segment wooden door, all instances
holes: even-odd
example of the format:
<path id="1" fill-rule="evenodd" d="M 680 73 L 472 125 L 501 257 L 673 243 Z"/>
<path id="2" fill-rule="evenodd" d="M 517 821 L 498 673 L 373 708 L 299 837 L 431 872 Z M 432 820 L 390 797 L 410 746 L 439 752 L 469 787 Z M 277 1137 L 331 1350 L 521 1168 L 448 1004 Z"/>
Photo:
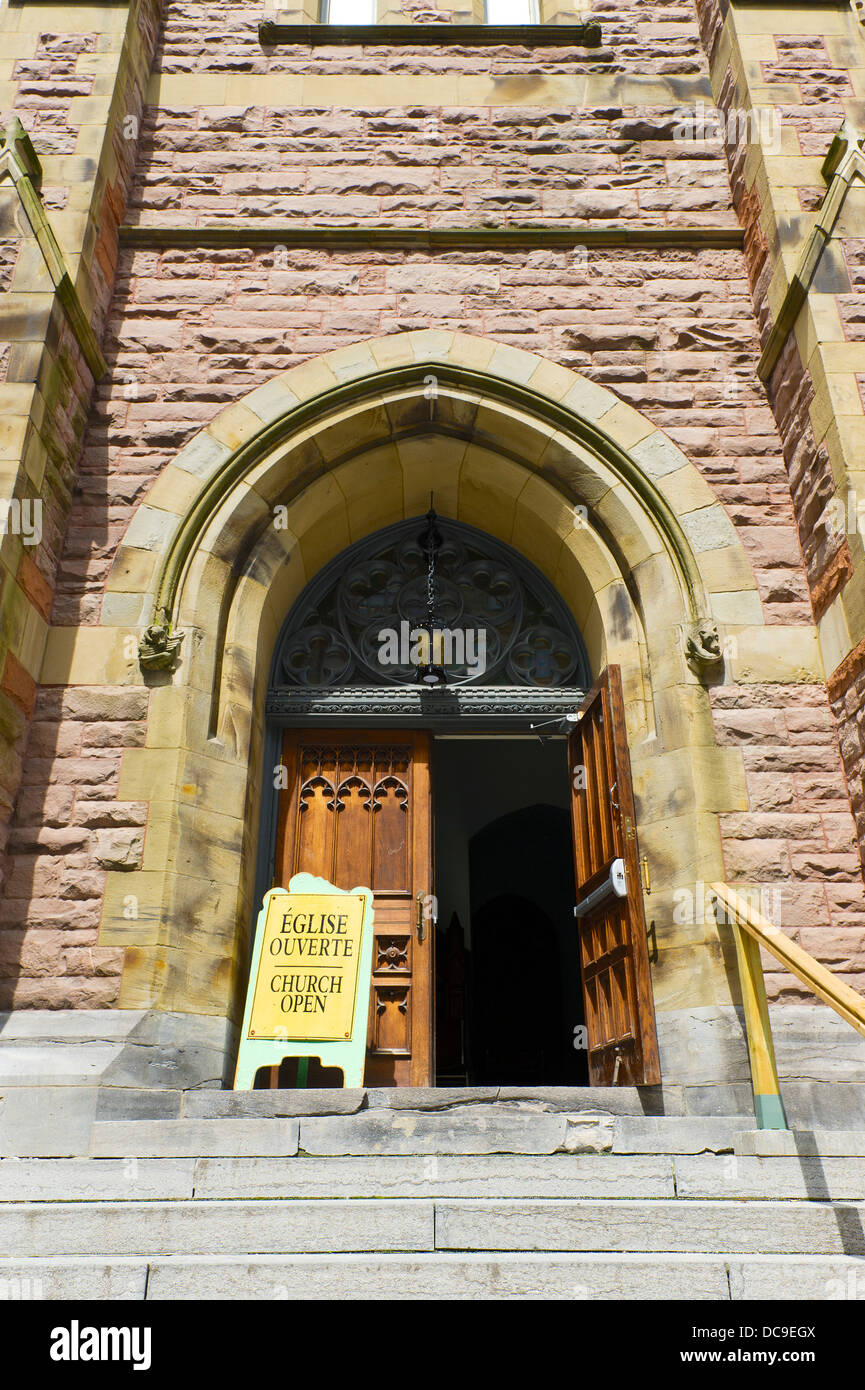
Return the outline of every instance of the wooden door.
<path id="1" fill-rule="evenodd" d="M 589 1061 L 589 1078 L 592 1085 L 655 1084 L 661 1081 L 641 884 L 630 763 L 627 743 L 621 671 L 616 665 L 606 669 L 582 705 L 580 721 L 569 739 L 576 883 L 578 904 L 608 880 L 615 859 L 624 860 L 627 897 L 610 897 L 578 922 Z"/>
<path id="2" fill-rule="evenodd" d="M 365 1085 L 433 1085 L 433 973 L 434 925 L 427 908 L 433 888 L 429 758 L 429 737 L 425 732 L 291 731 L 285 734 L 282 757 L 288 773 L 287 790 L 281 795 L 277 842 L 277 883 L 285 887 L 294 873 L 305 871 L 324 877 L 342 889 L 369 886 L 374 892 L 375 936 Z"/>

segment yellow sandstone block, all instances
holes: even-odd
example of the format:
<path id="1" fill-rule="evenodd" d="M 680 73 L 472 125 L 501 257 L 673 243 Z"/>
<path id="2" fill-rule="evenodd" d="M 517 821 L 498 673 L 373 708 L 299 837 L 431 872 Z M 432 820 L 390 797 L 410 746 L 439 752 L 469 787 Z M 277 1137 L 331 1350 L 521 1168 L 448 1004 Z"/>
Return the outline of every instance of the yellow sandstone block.
<path id="1" fill-rule="evenodd" d="M 816 442 L 819 443 L 836 416 L 851 416 L 861 411 L 861 401 L 856 376 L 850 373 L 825 375 L 823 356 L 824 347 L 820 346 L 809 360 L 808 366 L 817 389 L 809 411 Z"/>
<path id="2" fill-rule="evenodd" d="M 313 359 L 283 374 L 282 378 L 289 389 L 294 392 L 300 401 L 308 400 L 334 388 L 338 384 L 336 377 L 327 364 L 327 358 L 322 359 Z"/>
<path id="3" fill-rule="evenodd" d="M 865 342 L 839 341 L 822 342 L 820 349 L 827 374 L 855 373 L 860 374 L 865 372 Z"/>
<path id="4" fill-rule="evenodd" d="M 836 295 L 811 292 L 808 297 L 804 310 L 798 317 L 795 330 L 801 358 L 805 362 L 809 361 L 813 353 L 820 343 L 844 342 L 844 331 L 840 318 Z"/>
<path id="5" fill-rule="evenodd" d="M 118 550 L 106 583 L 106 591 L 131 592 L 146 592 L 152 589 L 156 569 L 160 556 L 154 551 L 121 546 Z"/>
<path id="6" fill-rule="evenodd" d="M 820 4 L 813 7 L 787 6 L 769 3 L 764 6 L 738 5 L 733 1 L 732 6 L 733 20 L 736 33 L 744 39 L 743 50 L 748 51 L 751 35 L 779 34 L 783 36 L 841 34 L 847 32 L 846 14 L 843 9 L 836 10 L 824 4 Z"/>
<path id="7" fill-rule="evenodd" d="M 397 441 L 396 447 L 403 473 L 403 486 L 405 513 L 407 517 L 424 514 L 428 507 L 430 490 L 434 492 L 437 511 L 444 516 L 456 516 L 458 507 L 459 474 L 468 445 L 465 440 L 441 436 L 415 436 Z"/>
<path id="8" fill-rule="evenodd" d="M 146 98 L 147 104 L 155 106 L 224 106 L 229 104 L 226 93 L 228 79 L 225 75 L 193 73 L 176 74 L 154 73 L 148 82 Z M 276 94 L 272 98 L 263 91 L 269 79 L 260 74 L 256 78 L 256 101 L 265 104 L 274 98 L 282 105 L 295 105 L 284 95 L 280 100 Z M 248 100 L 250 95 L 249 78 L 242 79 L 244 90 L 239 100 Z M 283 90 L 287 91 L 287 84 L 283 78 Z M 270 78 L 269 85 L 274 86 L 274 79 Z"/>
<path id="9" fill-rule="evenodd" d="M 147 496 L 147 504 L 164 511 L 172 512 L 179 516 L 184 516 L 194 503 L 202 489 L 201 479 L 192 474 L 169 463 L 162 471 Z"/>
<path id="10" fill-rule="evenodd" d="M 137 658 L 138 633 L 117 628 L 85 627 L 53 627 L 48 632 L 40 679 L 43 685 L 84 685 L 89 686 L 142 684 Z"/>
<path id="11" fill-rule="evenodd" d="M 850 633 L 843 594 L 838 594 L 818 622 L 819 638 L 825 669 L 830 674 L 835 671 L 854 646 Z"/>
<path id="12" fill-rule="evenodd" d="M 206 429 L 208 433 L 232 450 L 236 450 L 258 434 L 262 428 L 262 420 L 239 401 L 221 411 Z"/>
<path id="13" fill-rule="evenodd" d="M 655 428 L 642 414 L 622 401 L 618 401 L 615 405 L 598 419 L 598 425 L 624 449 L 628 449 L 653 432 Z"/>
<path id="14" fill-rule="evenodd" d="M 512 530 L 516 499 L 526 484 L 528 475 L 522 467 L 479 445 L 471 444 L 467 449 L 460 475 L 459 498 L 459 519 L 485 528 L 504 538 L 509 538 Z"/>
<path id="15" fill-rule="evenodd" d="M 211 698 L 208 693 L 182 686 L 156 686 L 151 692 L 147 723 L 146 748 L 178 749 L 199 744 L 201 733 L 207 729 L 210 717 Z"/>
<path id="16" fill-rule="evenodd" d="M 657 486 L 679 518 L 685 514 L 713 504 L 717 499 L 714 492 L 694 466 L 688 466 L 660 477 L 657 481 Z"/>
<path id="17" fill-rule="evenodd" d="M 182 753 L 176 748 L 146 748 L 124 749 L 118 786 L 118 799 L 122 801 L 148 801 L 169 798 L 178 784 Z"/>
<path id="18" fill-rule="evenodd" d="M 773 186 L 803 187 L 818 187 L 822 185 L 821 170 L 824 157 L 777 155 L 768 154 L 764 158 L 770 182 Z"/>
<path id="19" fill-rule="evenodd" d="M 530 505 L 523 505 L 522 496 L 517 502 L 512 529 L 512 544 L 541 570 L 552 582 L 557 571 L 563 542 L 551 535 L 546 523 Z"/>
<path id="20" fill-rule="evenodd" d="M 780 626 L 749 627 L 734 631 L 731 635 L 736 644 L 728 660 L 734 680 L 746 683 L 823 683 L 825 679 L 824 670 L 816 629 L 812 626 L 794 627 Z"/>
<path id="21" fill-rule="evenodd" d="M 352 539 L 368 534 L 373 529 L 404 518 L 403 473 L 395 446 L 388 445 L 367 452 L 339 467 L 335 472 L 337 483 L 345 496 Z"/>
<path id="22" fill-rule="evenodd" d="M 165 881 L 165 872 L 114 872 L 107 875 L 98 940 L 98 946 L 128 946 L 143 947 L 157 944 L 163 932 Z"/>
<path id="23" fill-rule="evenodd" d="M 24 32 L 40 34 L 46 32 L 57 34 L 86 34 L 92 32 L 103 34 L 113 33 L 119 37 L 125 31 L 128 21 L 128 9 L 127 5 L 107 4 L 77 4 L 49 5 L 37 4 L 23 7 L 17 11 L 18 24 L 13 26 Z M 5 17 L 2 27 L 6 27 Z"/>
<path id="24" fill-rule="evenodd" d="M 16 648 L 13 643 L 13 650 L 18 660 L 35 680 L 39 679 L 49 627 L 42 615 L 34 607 L 30 606 L 24 624 L 24 629 Z"/>
<path id="25" fill-rule="evenodd" d="M 344 495 L 331 474 L 318 480 L 293 501 L 289 510 L 289 525 L 299 539 L 305 574 L 311 579 L 324 564 L 349 545 L 351 540 L 349 522 Z"/>

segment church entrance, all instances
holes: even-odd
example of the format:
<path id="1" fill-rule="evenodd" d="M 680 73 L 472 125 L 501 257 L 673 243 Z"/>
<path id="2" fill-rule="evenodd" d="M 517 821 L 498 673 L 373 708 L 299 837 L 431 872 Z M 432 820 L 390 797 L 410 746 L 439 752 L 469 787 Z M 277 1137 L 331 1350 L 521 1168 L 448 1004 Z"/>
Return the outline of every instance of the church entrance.
<path id="1" fill-rule="evenodd" d="M 365 1084 L 376 1086 L 654 1084 L 659 1074 L 621 673 L 611 665 L 591 687 L 584 639 L 548 579 L 503 543 L 433 513 L 389 528 L 337 557 L 300 596 L 277 642 L 268 703 L 271 724 L 266 764 L 278 767 L 274 804 L 266 808 L 260 885 L 285 885 L 301 870 L 326 878 L 344 889 L 368 885 L 374 892 L 375 936 Z M 312 1061 L 308 1084 L 328 1084 Z M 277 1084 L 293 1084 L 284 1065 Z M 425 627 L 430 641 L 412 646 Z"/>
<path id="2" fill-rule="evenodd" d="M 365 1082 L 369 1085 L 603 1085 L 653 1083 L 659 1076 L 620 673 L 612 666 L 582 703 L 569 737 L 446 735 L 418 729 L 289 729 L 281 740 L 286 787 L 279 797 L 274 882 L 285 885 L 300 871 L 323 876 L 342 888 L 371 886 L 375 900 L 375 940 Z"/>
<path id="3" fill-rule="evenodd" d="M 433 753 L 433 791 L 438 929 L 436 935 L 436 1072 L 438 1085 L 580 1085 L 588 1081 L 578 935 L 573 911 L 575 894 L 566 739 L 501 735 L 481 739 L 461 736 L 436 738 Z"/>

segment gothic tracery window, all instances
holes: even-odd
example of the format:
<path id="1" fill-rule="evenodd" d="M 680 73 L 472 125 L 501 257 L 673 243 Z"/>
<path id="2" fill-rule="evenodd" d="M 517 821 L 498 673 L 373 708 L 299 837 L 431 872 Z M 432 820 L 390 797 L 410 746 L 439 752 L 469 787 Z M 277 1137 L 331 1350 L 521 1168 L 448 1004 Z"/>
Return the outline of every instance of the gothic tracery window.
<path id="1" fill-rule="evenodd" d="M 411 683 L 418 671 L 409 658 L 409 636 L 426 621 L 428 594 L 427 559 L 423 548 L 424 518 L 418 518 L 389 527 L 352 547 L 323 569 L 294 604 L 277 645 L 273 682 L 277 686 L 335 687 L 351 685 L 403 685 Z M 571 614 L 546 577 L 509 547 L 466 524 L 437 518 L 442 540 L 436 559 L 436 626 L 465 640 L 449 649 L 448 678 L 450 684 L 477 683 L 513 686 L 586 688 L 591 683 L 585 645 Z M 396 638 L 399 658 L 382 660 L 384 633 Z"/>

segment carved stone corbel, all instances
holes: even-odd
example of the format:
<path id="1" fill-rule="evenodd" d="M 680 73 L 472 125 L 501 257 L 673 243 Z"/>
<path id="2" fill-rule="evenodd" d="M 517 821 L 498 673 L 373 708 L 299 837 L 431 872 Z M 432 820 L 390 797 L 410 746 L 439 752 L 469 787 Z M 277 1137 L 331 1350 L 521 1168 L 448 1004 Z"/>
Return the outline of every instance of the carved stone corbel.
<path id="1" fill-rule="evenodd" d="M 161 609 L 156 615 L 155 621 L 145 629 L 139 643 L 139 663 L 143 671 L 165 671 L 173 672 L 177 666 L 184 634 L 174 632 L 165 610 Z"/>
<path id="2" fill-rule="evenodd" d="M 712 619 L 702 619 L 685 632 L 685 654 L 687 663 L 693 672 L 701 679 L 715 674 L 723 666 L 723 656 L 720 637 L 717 625 Z"/>

